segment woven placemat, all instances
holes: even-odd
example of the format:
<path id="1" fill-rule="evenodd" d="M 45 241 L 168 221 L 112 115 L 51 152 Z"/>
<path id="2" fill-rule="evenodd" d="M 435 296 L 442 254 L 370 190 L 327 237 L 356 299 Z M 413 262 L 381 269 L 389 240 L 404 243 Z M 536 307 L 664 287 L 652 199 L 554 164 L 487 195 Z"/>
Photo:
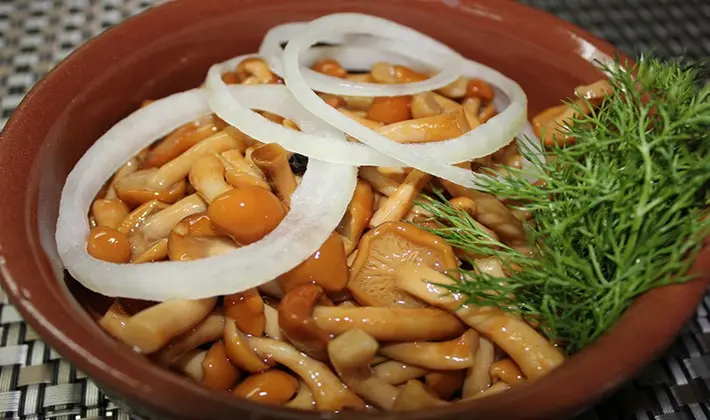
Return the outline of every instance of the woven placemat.
<path id="1" fill-rule="evenodd" d="M 0 128 L 4 124 L 30 87 L 54 65 L 80 44 L 110 26 L 153 5 L 154 1 L 126 0 L 1 0 L 0 5 Z M 0 290 L 0 417 L 28 419 L 129 419 L 94 384 L 46 345 L 24 322 Z M 632 55 L 651 50 L 664 57 L 685 55 L 694 58 L 710 57 L 710 0 L 525 0 L 524 2 L 547 10 L 588 29 Z M 677 341 L 662 359 L 648 366 L 638 378 L 618 393 L 583 415 L 582 419 L 710 420 L 710 294 L 698 309 L 696 316 L 687 326 Z"/>

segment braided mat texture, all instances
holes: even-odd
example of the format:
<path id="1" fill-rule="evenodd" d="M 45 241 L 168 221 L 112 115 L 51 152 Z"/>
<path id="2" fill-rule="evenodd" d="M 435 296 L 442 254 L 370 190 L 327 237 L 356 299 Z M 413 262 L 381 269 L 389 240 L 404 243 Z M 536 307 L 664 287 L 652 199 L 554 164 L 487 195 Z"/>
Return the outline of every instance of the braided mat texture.
<path id="1" fill-rule="evenodd" d="M 154 1 L 134 0 L 0 0 L 0 128 L 3 126 L 26 92 L 54 65 L 80 44 L 110 26 L 153 5 Z M 83 373 L 78 371 L 45 344 L 24 322 L 0 290 L 0 418 L 27 419 L 129 419 L 128 415 L 119 410 Z M 523 0 L 528 4 L 544 9 L 579 25 L 608 40 L 627 53 L 639 54 L 649 50 L 666 57 L 679 56 L 702 58 L 710 57 L 710 0 Z M 629 419 L 648 420 L 710 420 L 710 294 L 697 310 L 697 314 L 664 357 L 652 364 L 634 381 L 618 393 L 580 417 L 585 420 Z"/>

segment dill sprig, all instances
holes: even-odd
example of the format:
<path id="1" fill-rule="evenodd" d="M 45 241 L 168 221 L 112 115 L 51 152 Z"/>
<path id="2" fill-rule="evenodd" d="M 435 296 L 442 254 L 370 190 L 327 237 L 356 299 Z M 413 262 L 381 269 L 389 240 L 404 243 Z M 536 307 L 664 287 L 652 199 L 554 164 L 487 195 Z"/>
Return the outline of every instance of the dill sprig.
<path id="1" fill-rule="evenodd" d="M 640 59 L 633 69 L 623 70 L 620 65 L 604 67 L 614 91 L 600 107 L 586 115 L 579 112 L 565 133 L 575 139 L 574 144 L 539 150 L 529 144 L 521 149 L 521 155 L 531 163 L 523 170 L 509 167 L 502 176 L 485 178 L 480 185 L 482 190 L 517 203 L 516 207 L 531 213 L 533 217 L 525 226 L 533 256 L 525 255 L 487 235 L 466 212 L 454 209 L 441 197 L 428 197 L 419 205 L 432 213 L 442 226 L 428 229 L 447 240 L 451 245 L 474 254 L 496 256 L 509 268 L 510 275 L 504 281 L 473 270 L 462 270 L 465 280 L 449 288 L 467 294 L 472 304 L 496 306 L 539 322 L 541 331 L 573 353 L 596 340 L 615 323 L 636 297 L 652 288 L 690 280 L 689 270 L 710 230 L 710 120 L 710 86 L 699 87 L 701 72 L 698 66 L 678 60 L 667 61 L 646 57 Z M 532 174 L 544 183 L 533 185 L 524 178 Z"/>

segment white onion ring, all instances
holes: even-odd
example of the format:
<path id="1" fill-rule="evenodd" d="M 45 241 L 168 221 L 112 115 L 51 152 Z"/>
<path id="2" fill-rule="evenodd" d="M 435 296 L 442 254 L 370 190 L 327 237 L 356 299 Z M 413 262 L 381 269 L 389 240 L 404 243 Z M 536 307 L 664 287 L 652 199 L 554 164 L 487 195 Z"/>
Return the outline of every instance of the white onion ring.
<path id="1" fill-rule="evenodd" d="M 264 284 L 301 263 L 320 247 L 340 221 L 353 194 L 357 178 L 356 167 L 333 164 L 311 159 L 300 184 L 291 197 L 291 208 L 277 228 L 259 241 L 226 254 L 192 261 L 175 261 L 138 264 L 117 264 L 101 261 L 90 256 L 86 249 L 86 241 L 89 234 L 87 212 L 102 184 L 128 159 L 155 140 L 184 124 L 210 113 L 206 90 L 196 89 L 169 96 L 135 112 L 114 126 L 92 145 L 69 174 L 62 192 L 56 235 L 58 252 L 68 272 L 87 288 L 109 296 L 161 301 L 172 299 L 197 299 L 238 292 Z"/>
<path id="2" fill-rule="evenodd" d="M 229 86 L 222 81 L 220 74 L 234 67 L 241 61 L 256 56 L 246 55 L 212 66 L 208 72 L 206 86 L 210 93 L 209 104 L 214 113 L 226 122 L 236 127 L 247 135 L 263 142 L 276 142 L 289 151 L 325 161 L 360 166 L 403 166 L 401 162 L 387 156 L 366 145 L 345 141 L 342 132 L 319 120 L 302 107 L 293 97 L 285 86 L 271 85 Z M 330 128 L 330 132 L 321 129 L 317 134 L 311 130 L 296 131 L 275 123 L 251 110 L 256 109 L 272 112 L 295 121 L 300 126 L 299 121 L 315 120 Z"/>
<path id="3" fill-rule="evenodd" d="M 336 78 L 322 74 L 304 66 L 301 71 L 306 82 L 313 90 L 324 93 L 353 96 L 404 96 L 439 89 L 456 80 L 460 75 L 460 66 L 463 59 L 459 54 L 437 41 L 410 28 L 380 19 L 380 20 L 396 26 L 401 30 L 396 35 L 405 35 L 400 38 L 379 35 L 337 33 L 321 41 L 344 44 L 344 47 L 361 48 L 368 52 L 365 56 L 375 50 L 396 52 L 397 55 L 432 63 L 429 67 L 437 68 L 438 72 L 435 76 L 423 81 L 411 83 L 385 85 L 374 83 L 358 82 Z M 283 69 L 281 44 L 300 34 L 307 28 L 308 23 L 298 22 L 275 27 L 267 33 L 258 53 L 269 62 L 272 69 L 277 75 L 283 76 Z"/>
<path id="4" fill-rule="evenodd" d="M 484 124 L 455 139 L 432 143 L 405 145 L 394 142 L 345 116 L 321 100 L 311 89 L 301 73 L 300 56 L 310 47 L 320 40 L 333 34 L 369 32 L 383 33 L 394 38 L 407 38 L 412 30 L 382 19 L 365 15 L 344 13 L 325 16 L 309 23 L 304 31 L 290 41 L 284 52 L 284 77 L 287 86 L 302 105 L 312 113 L 337 128 L 380 151 L 410 166 L 466 187 L 476 187 L 477 175 L 468 170 L 446 165 L 489 155 L 507 144 L 519 133 L 526 116 L 527 99 L 520 86 L 495 70 L 469 60 L 465 62 L 464 74 L 490 81 L 504 92 L 511 102 L 507 108 Z"/>

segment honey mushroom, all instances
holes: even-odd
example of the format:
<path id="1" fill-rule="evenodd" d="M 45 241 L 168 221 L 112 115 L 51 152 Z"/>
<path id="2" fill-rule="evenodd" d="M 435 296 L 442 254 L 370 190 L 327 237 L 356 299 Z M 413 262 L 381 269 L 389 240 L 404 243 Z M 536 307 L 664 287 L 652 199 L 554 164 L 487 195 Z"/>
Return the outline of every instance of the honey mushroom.
<path id="1" fill-rule="evenodd" d="M 385 126 L 382 122 L 372 120 L 366 117 L 367 114 L 361 115 L 356 111 L 352 111 L 346 108 L 341 107 L 337 110 L 344 115 L 373 130 L 377 130 Z"/>
<path id="2" fill-rule="evenodd" d="M 374 97 L 350 96 L 345 95 L 341 97 L 345 105 L 345 109 L 356 111 L 368 111 L 372 105 L 374 101 Z"/>
<path id="3" fill-rule="evenodd" d="M 464 112 L 459 105 L 459 109 L 427 117 L 396 122 L 376 129 L 378 133 L 396 142 L 405 144 L 435 142 L 456 138 L 467 132 L 471 129 Z"/>
<path id="4" fill-rule="evenodd" d="M 336 230 L 341 235 L 344 247 L 345 255 L 350 255 L 356 248 L 358 243 L 369 223 L 373 215 L 374 195 L 370 184 L 362 180 L 358 180 L 353 197 L 348 206 L 346 212 Z"/>
<path id="5" fill-rule="evenodd" d="M 231 388 L 237 380 L 239 376 L 239 371 L 230 361 L 226 354 L 224 344 L 221 340 L 213 343 L 201 363 L 202 371 L 202 377 L 200 382 L 206 387 L 214 390 L 225 391 Z"/>
<path id="6" fill-rule="evenodd" d="M 367 113 L 366 118 L 385 124 L 391 124 L 412 119 L 411 108 L 412 96 L 394 96 L 392 97 L 375 97 Z"/>
<path id="7" fill-rule="evenodd" d="M 419 378 L 429 373 L 429 370 L 416 366 L 410 365 L 393 360 L 388 360 L 373 366 L 372 370 L 375 375 L 391 385 L 399 385 L 406 382 L 411 379 Z"/>
<path id="8" fill-rule="evenodd" d="M 130 262 L 136 264 L 159 261 L 163 260 L 169 256 L 168 242 L 168 238 L 163 238 L 153 243 L 147 250 L 142 253 L 132 258 Z"/>
<path id="9" fill-rule="evenodd" d="M 377 227 L 383 223 L 402 220 L 411 209 L 415 199 L 423 188 L 432 179 L 431 175 L 421 171 L 413 169 L 392 195 L 388 197 L 384 203 L 372 216 L 370 222 L 370 227 Z"/>
<path id="10" fill-rule="evenodd" d="M 223 303 L 225 316 L 233 320 L 239 330 L 252 336 L 263 336 L 266 322 L 265 315 L 265 305 L 257 289 L 253 288 L 245 291 L 224 296 Z"/>
<path id="11" fill-rule="evenodd" d="M 428 75 L 416 71 L 408 67 L 401 65 L 395 65 L 385 62 L 376 62 L 371 68 L 370 75 L 375 82 L 386 84 L 396 84 L 417 82 L 428 79 Z"/>
<path id="12" fill-rule="evenodd" d="M 206 211 L 213 225 L 221 232 L 232 238 L 237 244 L 246 245 L 257 241 L 276 228 L 286 214 L 284 206 L 274 194 L 260 187 L 245 187 L 232 189 L 215 198 Z"/>
<path id="13" fill-rule="evenodd" d="M 478 346 L 474 356 L 474 362 L 473 366 L 467 369 L 462 389 L 462 397 L 471 397 L 480 393 L 490 387 L 492 381 L 489 372 L 491 367 L 495 360 L 495 346 L 486 338 L 480 335 Z"/>
<path id="14" fill-rule="evenodd" d="M 118 300 L 115 300 L 105 313 L 98 321 L 98 325 L 111 336 L 120 340 L 127 323 L 131 316 L 123 307 Z"/>
<path id="15" fill-rule="evenodd" d="M 275 143 L 269 143 L 257 147 L 252 151 L 251 156 L 252 161 L 261 169 L 270 181 L 270 185 L 277 195 L 284 203 L 289 204 L 291 195 L 295 190 L 297 186 L 296 180 L 289 163 L 289 156 L 287 151 L 281 146 Z"/>
<path id="16" fill-rule="evenodd" d="M 102 226 L 116 229 L 127 216 L 130 212 L 129 207 L 124 202 L 117 198 L 112 199 L 97 199 L 92 203 L 91 214 L 96 222 L 96 226 Z"/>
<path id="17" fill-rule="evenodd" d="M 299 381 L 295 378 L 287 373 L 276 369 L 272 369 L 267 371 L 250 375 L 235 387 L 231 393 L 235 396 L 264 404 L 275 405 L 283 405 L 291 400 L 299 388 Z"/>
<path id="18" fill-rule="evenodd" d="M 380 354 L 403 363 L 417 366 L 433 370 L 457 370 L 469 368 L 473 365 L 473 352 L 478 343 L 478 335 L 472 330 L 468 330 L 458 338 L 449 341 L 441 342 L 413 342 L 392 344 L 384 346 L 380 349 Z"/>
<path id="19" fill-rule="evenodd" d="M 419 380 L 413 379 L 408 381 L 401 389 L 398 395 L 392 410 L 396 412 L 405 411 L 412 411 L 439 406 L 448 404 L 442 400 L 430 389 L 423 384 Z"/>
<path id="20" fill-rule="evenodd" d="M 300 353 L 296 348 L 285 342 L 266 338 L 254 337 L 249 340 L 254 350 L 258 353 L 286 367 L 299 376 L 312 392 L 318 411 L 338 411 L 346 408 L 359 409 L 365 409 L 365 403 L 344 385 L 338 377 L 323 363 Z"/>
<path id="21" fill-rule="evenodd" d="M 490 368 L 490 376 L 494 381 L 499 380 L 504 382 L 512 387 L 526 382 L 526 380 L 519 367 L 510 359 L 506 358 L 493 363 Z"/>
<path id="22" fill-rule="evenodd" d="M 87 240 L 87 252 L 93 257 L 100 260 L 115 263 L 126 263 L 130 261 L 131 257 L 131 245 L 128 237 L 119 231 L 105 226 L 99 226 L 92 229 Z"/>
<path id="23" fill-rule="evenodd" d="M 144 222 L 148 216 L 169 207 L 169 205 L 157 200 L 150 200 L 140 205 L 130 212 L 117 227 L 116 229 L 125 235 L 133 234 Z"/>
<path id="24" fill-rule="evenodd" d="M 328 58 L 317 61 L 312 67 L 312 69 L 318 72 L 332 77 L 341 78 L 345 78 L 348 74 L 348 73 L 337 60 Z"/>
<path id="25" fill-rule="evenodd" d="M 444 240 L 413 225 L 402 222 L 387 222 L 367 232 L 360 241 L 356 258 L 351 267 L 348 288 L 356 300 L 364 306 L 423 308 L 426 304 L 395 286 L 395 276 L 399 266 L 410 263 L 433 267 L 440 270 L 452 270 L 458 266 L 452 249 Z"/>
<path id="26" fill-rule="evenodd" d="M 166 301 L 150 307 L 132 316 L 128 319 L 119 339 L 141 353 L 148 355 L 154 353 L 165 346 L 174 338 L 190 330 L 209 314 L 216 304 L 216 297 L 196 300 L 174 300 Z"/>
<path id="27" fill-rule="evenodd" d="M 464 370 L 457 370 L 453 371 L 437 371 L 429 373 L 424 376 L 424 384 L 432 390 L 443 400 L 449 400 L 461 387 L 463 383 L 465 372 Z"/>
<path id="28" fill-rule="evenodd" d="M 138 228 L 131 234 L 132 238 L 139 236 L 148 243 L 167 237 L 175 226 L 187 217 L 196 214 L 205 212 L 207 208 L 205 201 L 197 194 L 192 194 L 180 200 L 174 204 L 155 213 L 145 218 Z"/>
<path id="29" fill-rule="evenodd" d="M 365 166 L 359 167 L 359 178 L 364 181 L 370 184 L 375 191 L 384 196 L 388 197 L 395 193 L 399 185 L 397 182 L 389 178 L 380 172 L 377 167 Z"/>
<path id="30" fill-rule="evenodd" d="M 130 159 L 119 168 L 112 177 L 107 186 L 106 191 L 104 198 L 107 199 L 113 199 L 117 198 L 116 189 L 115 190 L 116 183 L 128 175 L 138 170 L 141 164 L 137 157 L 134 157 Z"/>
<path id="31" fill-rule="evenodd" d="M 280 78 L 272 73 L 267 63 L 263 60 L 259 58 L 250 58 L 241 61 L 237 66 L 236 72 L 242 84 L 272 84 L 280 82 Z"/>
<path id="32" fill-rule="evenodd" d="M 227 125 L 217 117 L 213 115 L 208 115 L 180 127 L 160 140 L 157 144 L 150 149 L 142 163 L 142 168 L 152 168 L 161 166 L 175 158 L 196 144 L 214 134 L 225 127 Z"/>
<path id="33" fill-rule="evenodd" d="M 278 312 L 279 324 L 284 337 L 295 347 L 312 358 L 323 361 L 327 360 L 328 356 L 327 347 L 330 340 L 330 335 L 318 326 L 312 316 L 314 306 L 323 295 L 323 288 L 314 284 L 304 284 L 293 289 L 286 294 L 279 305 Z"/>
<path id="34" fill-rule="evenodd" d="M 232 186 L 236 188 L 240 188 L 252 186 L 260 187 L 270 191 L 272 189 L 267 182 L 264 174 L 252 161 L 245 158 L 240 151 L 236 149 L 232 149 L 222 153 L 221 158 L 226 169 L 225 174 L 226 181 Z"/>
<path id="35" fill-rule="evenodd" d="M 267 337 L 279 340 L 283 339 L 278 319 L 278 311 L 271 306 L 265 303 L 264 308 L 264 319 L 265 323 L 264 328 L 264 335 Z"/>
<path id="36" fill-rule="evenodd" d="M 406 265 L 400 267 L 397 273 L 397 286 L 431 305 L 452 311 L 464 322 L 491 340 L 511 357 L 520 367 L 525 376 L 530 379 L 537 379 L 564 362 L 563 354 L 530 326 L 520 319 L 509 315 L 499 309 L 465 304 L 466 297 L 457 293 L 451 293 L 441 285 L 453 284 L 454 280 L 437 271 L 425 266 Z"/>
<path id="37" fill-rule="evenodd" d="M 273 361 L 268 358 L 259 356 L 254 350 L 247 336 L 237 328 L 234 320 L 230 318 L 225 318 L 223 338 L 225 345 L 225 351 L 231 362 L 240 369 L 251 373 L 255 373 L 265 371 L 271 368 Z"/>
<path id="38" fill-rule="evenodd" d="M 369 364 L 378 351 L 379 345 L 375 339 L 361 330 L 354 329 L 343 333 L 330 342 L 328 346 L 328 355 L 335 370 L 347 387 L 367 401 L 384 410 L 391 410 L 399 392 L 397 388 L 373 374 Z"/>
<path id="39" fill-rule="evenodd" d="M 342 238 L 336 233 L 331 233 L 327 240 L 322 244 L 320 248 L 300 264 L 289 271 L 279 276 L 278 280 L 282 291 L 286 293 L 300 286 L 314 283 L 317 284 L 329 293 L 335 293 L 342 292 L 347 285 L 348 279 L 348 269 L 345 251 Z"/>
<path id="40" fill-rule="evenodd" d="M 203 372 L 202 364 L 206 357 L 208 351 L 196 349 L 187 352 L 176 361 L 174 365 L 174 369 L 182 373 L 196 382 L 202 382 Z"/>
<path id="41" fill-rule="evenodd" d="M 450 339 L 458 336 L 464 332 L 466 328 L 462 322 L 448 312 L 434 308 L 369 307 L 345 307 L 341 306 L 334 307 L 319 306 L 314 308 L 312 316 L 317 326 L 322 330 L 331 334 L 342 334 L 352 329 L 361 330 L 376 339 L 382 341 L 428 341 Z"/>
<path id="42" fill-rule="evenodd" d="M 463 400 L 470 400 L 488 397 L 510 389 L 512 387 L 505 382 L 500 381 L 490 386 L 490 387 L 485 390 L 471 397 L 465 398 Z"/>
<path id="43" fill-rule="evenodd" d="M 197 213 L 187 217 L 178 223 L 171 231 L 166 242 L 167 250 L 167 254 L 170 260 L 175 261 L 186 261 L 204 258 L 223 254 L 231 251 L 239 247 L 232 240 L 216 231 L 213 227 L 209 217 L 204 213 Z"/>
<path id="44" fill-rule="evenodd" d="M 436 100 L 432 92 L 422 92 L 412 96 L 411 107 L 411 114 L 412 118 L 417 119 L 439 115 L 443 113 L 444 109 Z"/>
<path id="45" fill-rule="evenodd" d="M 161 366 L 172 366 L 180 358 L 185 354 L 205 344 L 221 339 L 224 333 L 224 326 L 225 322 L 223 312 L 215 310 L 196 325 L 190 330 L 175 338 L 153 356 L 153 360 Z"/>
<path id="46" fill-rule="evenodd" d="M 297 392 L 295 396 L 288 402 L 283 405 L 289 408 L 300 410 L 308 411 L 312 411 L 316 409 L 316 404 L 314 399 L 313 394 L 310 389 L 305 383 L 301 381 Z"/>
<path id="47" fill-rule="evenodd" d="M 467 89 L 469 82 L 468 78 L 461 76 L 454 81 L 447 85 L 443 87 L 436 90 L 436 92 L 449 98 L 454 99 L 462 99 L 467 93 Z"/>
<path id="48" fill-rule="evenodd" d="M 220 158 L 215 154 L 206 154 L 195 161 L 189 172 L 188 178 L 190 183 L 200 196 L 209 204 L 217 197 L 232 188 L 225 180 L 225 168 Z"/>

